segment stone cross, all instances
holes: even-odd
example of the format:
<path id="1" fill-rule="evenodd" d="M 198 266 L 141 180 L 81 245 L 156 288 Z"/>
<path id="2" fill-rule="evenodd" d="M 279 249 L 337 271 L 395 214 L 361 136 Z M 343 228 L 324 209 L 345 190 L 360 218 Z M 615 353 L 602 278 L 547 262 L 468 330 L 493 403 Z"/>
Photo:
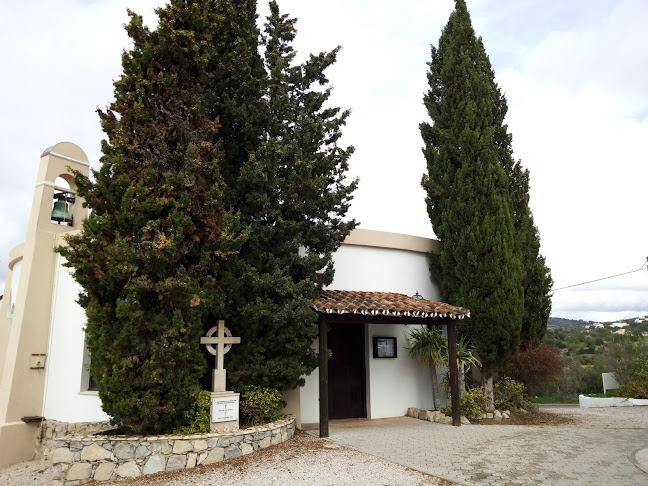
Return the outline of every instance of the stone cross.
<path id="1" fill-rule="evenodd" d="M 233 344 L 238 344 L 241 342 L 240 337 L 232 337 L 232 334 L 229 329 L 225 327 L 225 322 L 222 320 L 218 320 L 218 325 L 211 328 L 207 333 L 205 337 L 201 337 L 200 343 L 205 344 L 209 353 L 216 356 L 215 360 L 216 370 L 224 370 L 224 356 L 231 348 Z M 217 344 L 217 350 L 212 345 Z M 216 331 L 217 334 L 214 338 L 213 336 Z"/>
<path id="2" fill-rule="evenodd" d="M 231 348 L 233 344 L 238 344 L 241 342 L 240 337 L 233 337 L 229 329 L 225 327 L 225 322 L 219 319 L 218 325 L 211 328 L 203 338 L 201 336 L 200 343 L 205 345 L 210 354 L 215 355 L 215 368 L 212 373 L 212 392 L 226 391 L 226 371 L 224 368 L 224 356 Z"/>

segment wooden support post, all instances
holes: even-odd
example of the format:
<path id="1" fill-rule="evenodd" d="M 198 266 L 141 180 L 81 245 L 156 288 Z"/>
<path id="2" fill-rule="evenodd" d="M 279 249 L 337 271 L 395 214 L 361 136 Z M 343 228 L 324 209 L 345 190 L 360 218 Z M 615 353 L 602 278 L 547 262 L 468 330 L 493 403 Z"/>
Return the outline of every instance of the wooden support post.
<path id="1" fill-rule="evenodd" d="M 448 363 L 450 375 L 450 385 L 452 408 L 452 418 L 453 426 L 461 426 L 461 419 L 459 407 L 460 396 L 459 389 L 459 376 L 457 362 L 456 333 L 456 323 L 452 320 L 446 320 L 449 357 Z"/>
<path id="2" fill-rule="evenodd" d="M 318 320 L 319 330 L 319 419 L 319 423 L 320 437 L 329 437 L 329 431 L 328 382 L 328 354 L 327 331 L 327 323 L 321 315 Z"/>

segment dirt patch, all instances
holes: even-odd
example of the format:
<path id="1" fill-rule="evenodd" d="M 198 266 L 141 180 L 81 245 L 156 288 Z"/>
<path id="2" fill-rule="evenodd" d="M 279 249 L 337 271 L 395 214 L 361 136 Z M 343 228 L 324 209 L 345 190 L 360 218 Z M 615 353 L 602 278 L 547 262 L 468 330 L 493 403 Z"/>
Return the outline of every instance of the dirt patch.
<path id="1" fill-rule="evenodd" d="M 550 426 L 575 425 L 580 423 L 580 420 L 573 416 L 568 416 L 557 413 L 540 411 L 528 413 L 511 412 L 509 420 L 484 419 L 470 422 L 475 425 L 498 425 L 502 426 L 511 425 Z"/>

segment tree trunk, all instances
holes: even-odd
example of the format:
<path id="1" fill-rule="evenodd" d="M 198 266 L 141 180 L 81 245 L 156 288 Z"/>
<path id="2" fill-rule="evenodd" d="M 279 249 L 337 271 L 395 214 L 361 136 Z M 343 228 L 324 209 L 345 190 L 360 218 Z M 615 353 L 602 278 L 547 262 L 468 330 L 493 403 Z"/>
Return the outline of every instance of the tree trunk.
<path id="1" fill-rule="evenodd" d="M 493 374 L 491 370 L 484 368 L 482 370 L 482 382 L 486 399 L 486 412 L 492 413 L 495 409 L 494 399 Z"/>
<path id="2" fill-rule="evenodd" d="M 439 392 L 438 381 L 436 371 L 436 366 L 431 360 L 428 364 L 429 366 L 429 370 L 432 389 L 433 403 L 434 410 L 439 410 L 440 408 Z"/>
<path id="3" fill-rule="evenodd" d="M 466 390 L 465 381 L 465 367 L 462 363 L 459 368 L 459 391 L 461 397 L 465 392 Z"/>

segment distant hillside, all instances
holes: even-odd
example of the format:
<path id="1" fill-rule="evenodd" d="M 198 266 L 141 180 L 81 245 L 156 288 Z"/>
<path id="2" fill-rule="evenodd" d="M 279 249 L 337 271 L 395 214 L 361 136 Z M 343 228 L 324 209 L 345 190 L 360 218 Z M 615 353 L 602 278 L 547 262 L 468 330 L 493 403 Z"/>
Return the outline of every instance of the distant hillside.
<path id="1" fill-rule="evenodd" d="M 588 321 L 578 320 L 556 317 L 550 317 L 548 321 L 548 329 L 567 328 L 582 327 L 588 324 L 594 323 L 592 321 Z"/>
<path id="2" fill-rule="evenodd" d="M 567 328 L 584 327 L 585 325 L 594 323 L 594 321 L 589 321 L 577 320 L 555 317 L 550 317 L 548 321 L 548 328 L 550 329 Z M 613 321 L 599 321 L 607 327 L 614 322 L 625 322 L 631 325 L 635 325 L 639 323 L 648 321 L 648 316 L 639 316 L 635 317 Z"/>

